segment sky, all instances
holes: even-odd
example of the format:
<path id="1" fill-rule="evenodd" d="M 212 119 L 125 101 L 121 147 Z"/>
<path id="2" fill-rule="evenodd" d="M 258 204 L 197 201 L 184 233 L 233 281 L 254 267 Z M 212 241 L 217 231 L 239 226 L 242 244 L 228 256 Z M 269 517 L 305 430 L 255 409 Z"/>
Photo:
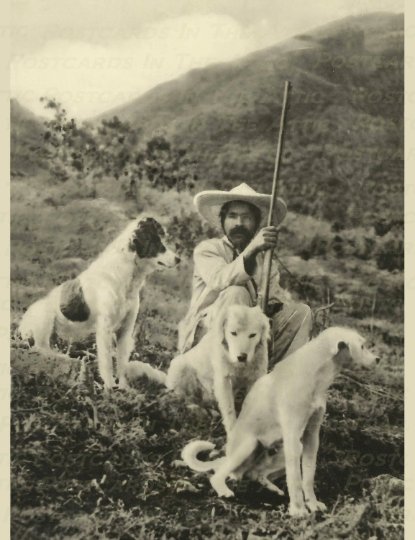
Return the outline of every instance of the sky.
<path id="1" fill-rule="evenodd" d="M 54 97 L 63 103 L 71 116 L 82 119 L 88 118 L 134 99 L 160 83 L 177 77 L 194 68 L 200 68 L 212 63 L 230 61 L 326 23 L 346 16 L 379 11 L 404 12 L 404 0 L 317 0 L 306 2 L 302 0 L 12 0 L 12 26 L 11 95 L 37 114 L 45 114 L 39 98 L 43 96 Z"/>

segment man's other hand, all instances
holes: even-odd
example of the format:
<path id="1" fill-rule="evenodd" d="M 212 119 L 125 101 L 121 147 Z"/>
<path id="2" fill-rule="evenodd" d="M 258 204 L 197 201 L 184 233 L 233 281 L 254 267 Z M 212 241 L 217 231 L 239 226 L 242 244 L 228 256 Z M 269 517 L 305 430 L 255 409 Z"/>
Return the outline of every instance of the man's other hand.
<path id="1" fill-rule="evenodd" d="M 245 249 L 244 251 L 246 256 L 250 257 L 255 256 L 260 252 L 275 248 L 277 246 L 279 227 L 275 226 L 269 226 L 261 228 Z"/>

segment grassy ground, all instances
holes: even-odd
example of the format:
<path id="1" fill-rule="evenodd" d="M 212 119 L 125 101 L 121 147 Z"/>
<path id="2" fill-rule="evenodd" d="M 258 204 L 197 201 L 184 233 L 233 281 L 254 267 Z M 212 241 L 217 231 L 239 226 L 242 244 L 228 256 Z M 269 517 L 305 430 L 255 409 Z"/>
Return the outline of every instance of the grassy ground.
<path id="1" fill-rule="evenodd" d="M 174 466 L 184 444 L 193 437 L 209 438 L 221 446 L 224 440 L 218 412 L 214 406 L 203 407 L 180 399 L 149 383 L 142 382 L 129 392 L 116 392 L 108 398 L 99 391 L 91 394 L 78 385 L 79 361 L 44 357 L 20 347 L 17 341 L 12 356 L 13 395 L 12 408 L 12 434 L 13 438 L 12 529 L 14 538 L 163 538 L 244 538 L 250 537 L 307 538 L 402 538 L 403 499 L 402 470 L 402 409 L 400 380 L 384 367 L 369 388 L 346 378 L 340 379 L 331 390 L 327 416 L 322 432 L 317 479 L 317 493 L 329 506 L 329 514 L 311 517 L 303 522 L 290 520 L 286 514 L 287 497 L 282 498 L 269 493 L 252 483 L 242 482 L 236 486 L 236 498 L 232 501 L 221 501 L 214 495 L 205 476 Z M 157 345 L 148 344 L 141 347 L 141 357 L 155 364 L 167 365 L 172 353 Z M 387 387 L 383 382 L 386 377 L 395 383 Z"/>
<path id="2" fill-rule="evenodd" d="M 382 356 L 382 363 L 375 371 L 344 374 L 330 390 L 327 414 L 322 430 L 316 482 L 317 495 L 328 505 L 328 513 L 300 521 L 292 520 L 286 515 L 287 497 L 279 497 L 246 480 L 235 485 L 236 499 L 224 502 L 214 495 L 206 476 L 175 465 L 184 444 L 194 437 L 210 439 L 222 447 L 224 435 L 216 405 L 202 405 L 179 399 L 155 385 L 141 380 L 133 389 L 106 397 L 97 385 L 80 385 L 81 362 L 77 357 L 82 349 L 94 354 L 94 343 L 80 344 L 71 357 L 40 355 L 12 336 L 12 538 L 123 538 L 216 538 L 395 539 L 403 538 L 403 344 L 402 325 L 396 313 L 391 319 L 349 302 L 355 288 L 363 292 L 372 265 L 354 260 L 355 268 L 326 256 L 307 260 L 291 257 L 290 269 L 298 275 L 330 275 L 340 299 L 331 313 L 331 324 L 349 324 L 372 336 Z M 105 246 L 134 210 L 114 195 L 109 203 L 110 186 L 104 186 L 101 200 L 80 199 L 74 187 L 54 189 L 43 178 L 19 180 L 12 185 L 12 331 L 24 308 L 55 284 L 76 274 Z M 138 322 L 140 329 L 135 356 L 166 369 L 175 352 L 176 325 L 185 311 L 189 296 L 191 261 L 185 257 L 180 272 L 171 271 L 153 276 L 144 295 Z M 153 207 L 166 221 L 169 215 L 190 216 L 188 195 L 163 194 L 143 192 L 143 207 Z M 286 257 L 293 254 L 285 247 Z"/>

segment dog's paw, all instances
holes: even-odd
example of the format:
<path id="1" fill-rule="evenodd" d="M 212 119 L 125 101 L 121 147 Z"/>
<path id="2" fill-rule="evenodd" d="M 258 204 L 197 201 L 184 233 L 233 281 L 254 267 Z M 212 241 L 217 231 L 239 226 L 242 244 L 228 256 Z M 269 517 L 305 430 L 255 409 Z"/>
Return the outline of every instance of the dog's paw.
<path id="1" fill-rule="evenodd" d="M 124 377 L 123 377 L 119 379 L 118 386 L 117 384 L 118 389 L 123 390 L 127 390 L 131 388 L 126 378 Z"/>
<path id="2" fill-rule="evenodd" d="M 276 493 L 281 496 L 284 496 L 284 491 L 282 490 L 277 486 L 271 482 L 270 482 L 265 484 L 263 484 L 265 488 L 272 492 Z"/>
<path id="3" fill-rule="evenodd" d="M 227 487 L 225 487 L 227 488 L 220 491 L 222 492 L 218 493 L 219 497 L 229 498 L 234 497 L 234 492 L 230 489 Z"/>
<path id="4" fill-rule="evenodd" d="M 305 506 L 294 505 L 290 504 L 289 509 L 289 513 L 291 517 L 298 518 L 302 518 L 306 517 L 310 514 Z"/>
<path id="5" fill-rule="evenodd" d="M 229 498 L 234 496 L 234 492 L 226 486 L 225 482 L 224 482 L 213 477 L 210 480 L 210 482 L 214 490 L 215 490 L 219 497 L 222 497 Z"/>
<path id="6" fill-rule="evenodd" d="M 118 388 L 118 386 L 116 382 L 114 377 L 110 377 L 104 380 L 104 392 L 108 393 L 109 392 Z"/>
<path id="7" fill-rule="evenodd" d="M 209 457 L 209 459 L 214 459 L 220 455 L 221 451 L 221 450 L 215 448 L 211 450 L 208 455 Z"/>
<path id="8" fill-rule="evenodd" d="M 317 500 L 316 500 L 312 502 L 310 501 L 306 501 L 306 504 L 307 506 L 311 512 L 315 512 L 319 511 L 322 512 L 326 512 L 327 510 L 327 508 L 325 504 L 324 503 Z"/>

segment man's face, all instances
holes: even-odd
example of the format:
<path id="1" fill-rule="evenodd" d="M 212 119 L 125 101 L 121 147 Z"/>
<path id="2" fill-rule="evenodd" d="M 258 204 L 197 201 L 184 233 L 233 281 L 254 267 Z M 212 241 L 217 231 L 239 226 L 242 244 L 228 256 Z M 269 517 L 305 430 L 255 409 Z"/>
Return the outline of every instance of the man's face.
<path id="1" fill-rule="evenodd" d="M 223 228 L 226 235 L 233 245 L 240 250 L 244 249 L 253 237 L 257 229 L 257 227 L 254 212 L 249 204 L 250 203 L 238 202 L 231 202 L 228 208 L 223 224 Z"/>

